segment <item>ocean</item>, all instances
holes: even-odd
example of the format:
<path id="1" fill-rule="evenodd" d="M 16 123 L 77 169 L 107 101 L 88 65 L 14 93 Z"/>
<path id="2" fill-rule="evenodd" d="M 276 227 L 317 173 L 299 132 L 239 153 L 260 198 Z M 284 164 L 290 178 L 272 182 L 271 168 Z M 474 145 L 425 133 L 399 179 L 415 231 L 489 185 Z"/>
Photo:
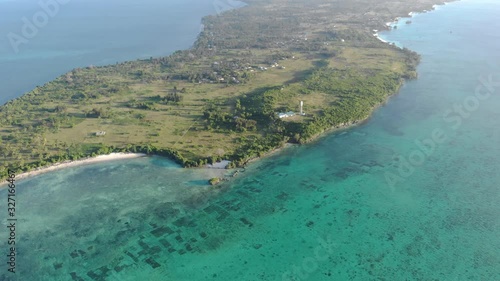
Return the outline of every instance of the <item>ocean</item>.
<path id="1" fill-rule="evenodd" d="M 182 169 L 168 160 L 156 157 L 119 161 L 66 169 L 18 182 L 17 206 L 18 228 L 17 280 L 159 280 L 163 281 L 228 280 L 312 280 L 500 280 L 500 132 L 499 128 L 500 112 L 500 23 L 497 19 L 500 9 L 498 2 L 489 0 L 464 0 L 437 7 L 435 11 L 413 15 L 411 25 L 399 20 L 398 29 L 379 33 L 383 39 L 414 50 L 422 55 L 418 79 L 410 81 L 366 122 L 355 128 L 327 135 L 308 145 L 290 147 L 270 157 L 253 163 L 232 180 L 215 189 L 207 186 L 205 180 L 215 171 Z M 5 253 L 0 264 L 0 279 L 8 278 Z M 0 210 L 6 210 L 6 190 L 0 190 Z M 5 237 L 0 243 L 5 250 Z"/>
<path id="2" fill-rule="evenodd" d="M 0 90 L 0 105 L 50 81 L 59 76 L 77 67 L 97 66 L 132 60 L 168 55 L 177 50 L 187 49 L 193 44 L 201 29 L 201 18 L 241 4 L 237 0 L 225 5 L 214 5 L 214 0 L 148 0 L 142 1 L 120 0 L 106 0 L 102 1 L 92 0 L 0 0 L 0 75 L 2 79 Z M 43 6 L 39 3 L 52 3 Z"/>

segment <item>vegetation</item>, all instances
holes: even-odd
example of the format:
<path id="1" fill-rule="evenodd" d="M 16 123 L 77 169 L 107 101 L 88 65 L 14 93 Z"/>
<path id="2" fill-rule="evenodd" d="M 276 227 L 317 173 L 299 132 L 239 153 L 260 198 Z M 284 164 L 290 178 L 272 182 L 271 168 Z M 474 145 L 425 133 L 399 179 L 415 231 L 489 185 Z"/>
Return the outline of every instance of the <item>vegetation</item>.
<path id="1" fill-rule="evenodd" d="M 209 180 L 209 184 L 213 186 L 216 185 L 218 185 L 221 181 L 221 179 L 219 178 L 213 178 Z"/>
<path id="2" fill-rule="evenodd" d="M 385 22 L 414 10 L 428 9 L 437 1 L 425 0 L 414 3 L 392 0 L 332 0 L 249 0 L 246 7 L 203 19 L 205 28 L 192 48 L 184 51 L 178 51 L 167 57 L 127 62 L 109 66 L 78 68 L 0 107 L 0 154 L 4 160 L 0 165 L 0 177 L 6 177 L 7 170 L 26 171 L 58 162 L 114 152 L 139 152 L 167 156 L 186 167 L 199 166 L 225 159 L 233 161 L 232 166 L 244 165 L 248 160 L 262 155 L 289 142 L 304 143 L 328 128 L 350 125 L 368 117 L 373 109 L 397 91 L 404 79 L 415 78 L 419 56 L 413 52 L 380 42 L 372 34 L 372 29 L 383 29 Z M 299 101 L 304 101 L 306 115 L 279 119 L 276 112 L 299 111 Z"/>

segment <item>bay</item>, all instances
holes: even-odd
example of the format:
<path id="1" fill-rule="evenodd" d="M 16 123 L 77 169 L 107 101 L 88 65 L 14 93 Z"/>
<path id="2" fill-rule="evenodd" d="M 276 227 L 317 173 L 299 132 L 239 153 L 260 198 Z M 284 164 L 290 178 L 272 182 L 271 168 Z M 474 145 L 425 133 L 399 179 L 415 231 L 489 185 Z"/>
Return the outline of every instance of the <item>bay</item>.
<path id="1" fill-rule="evenodd" d="M 201 18 L 208 15 L 215 14 L 221 10 L 212 0 L 148 0 L 144 1 L 118 0 L 81 0 L 59 1 L 18 0 L 14 1 L 5 0 L 0 2 L 0 75 L 1 79 L 0 92 L 0 104 L 17 97 L 77 67 L 97 66 L 132 60 L 169 55 L 175 51 L 189 48 L 196 39 L 201 29 Z M 38 3 L 62 3 L 44 8 Z M 239 7 L 242 2 L 232 1 L 234 8 Z M 233 8 L 230 4 L 221 8 Z M 31 23 L 34 29 L 28 28 Z"/>

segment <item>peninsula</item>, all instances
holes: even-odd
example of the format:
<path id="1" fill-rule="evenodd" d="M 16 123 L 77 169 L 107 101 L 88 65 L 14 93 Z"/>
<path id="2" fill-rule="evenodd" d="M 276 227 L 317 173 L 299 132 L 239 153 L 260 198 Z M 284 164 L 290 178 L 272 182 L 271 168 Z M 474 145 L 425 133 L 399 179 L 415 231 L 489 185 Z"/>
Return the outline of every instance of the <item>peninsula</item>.
<path id="1" fill-rule="evenodd" d="M 186 167 L 196 167 L 227 159 L 232 167 L 238 167 L 287 143 L 305 143 L 326 130 L 353 125 L 369 117 L 373 110 L 398 90 L 404 80 L 417 78 L 418 54 L 381 42 L 373 34 L 388 27 L 386 23 L 415 11 L 431 10 L 434 4 L 444 3 L 439 0 L 404 1 L 399 0 L 246 0 L 247 6 L 202 19 L 204 28 L 191 49 L 176 52 L 169 56 L 121 63 L 107 66 L 78 68 L 0 107 L 0 177 L 5 178 L 9 169 L 21 173 L 63 162 L 105 154 L 126 152 L 151 154 L 169 157 Z"/>

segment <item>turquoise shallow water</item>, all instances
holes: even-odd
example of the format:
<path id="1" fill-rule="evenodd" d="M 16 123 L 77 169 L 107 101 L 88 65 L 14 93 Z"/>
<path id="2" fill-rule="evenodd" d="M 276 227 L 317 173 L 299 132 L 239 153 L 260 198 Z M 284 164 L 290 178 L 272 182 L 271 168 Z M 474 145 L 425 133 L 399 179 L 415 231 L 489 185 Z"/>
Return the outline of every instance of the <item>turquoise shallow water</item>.
<path id="1" fill-rule="evenodd" d="M 154 158 L 121 161 L 59 171 L 19 182 L 18 206 L 18 280 L 327 280 L 500 280 L 500 134 L 499 125 L 500 115 L 499 22 L 500 6 L 496 2 L 467 0 L 441 7 L 436 11 L 415 16 L 411 25 L 401 24 L 397 30 L 381 34 L 384 38 L 410 48 L 423 55 L 419 79 L 410 82 L 366 123 L 356 128 L 325 137 L 310 145 L 289 148 L 279 154 L 253 164 L 231 182 L 214 191 L 203 183 L 215 171 L 183 170 L 165 160 Z M 3 259 L 0 265 L 0 278 L 10 280 Z M 0 209 L 6 209 L 4 200 L 0 200 Z M 5 190 L 1 190 L 0 198 L 6 198 Z"/>

